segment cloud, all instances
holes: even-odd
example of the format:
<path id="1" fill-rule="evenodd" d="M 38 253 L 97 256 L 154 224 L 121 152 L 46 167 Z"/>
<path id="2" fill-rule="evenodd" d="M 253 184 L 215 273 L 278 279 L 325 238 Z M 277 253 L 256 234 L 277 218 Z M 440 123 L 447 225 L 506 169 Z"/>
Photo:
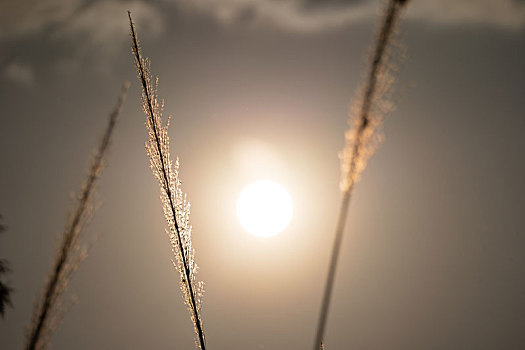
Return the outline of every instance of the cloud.
<path id="1" fill-rule="evenodd" d="M 141 35 L 158 34 L 163 29 L 163 17 L 158 2 L 142 0 L 5 0 L 0 2 L 0 40 L 40 34 L 47 32 L 58 39 L 69 38 L 75 39 L 79 34 L 93 43 L 109 46 L 117 41 L 127 40 L 127 31 L 126 10 L 132 10 L 135 21 L 141 26 Z M 327 30 L 374 18 L 378 13 L 386 0 L 159 0 L 165 3 L 174 5 L 188 15 L 197 14 L 206 14 L 225 24 L 249 23 L 255 25 L 264 25 L 297 32 L 307 32 Z M 439 25 L 460 24 L 471 24 L 488 25 L 511 29 L 519 29 L 525 27 L 525 2 L 517 0 L 414 0 L 409 3 L 406 15 L 408 19 L 419 20 Z"/>
<path id="2" fill-rule="evenodd" d="M 140 36 L 147 39 L 162 32 L 164 17 L 158 7 L 149 2 L 142 0 L 5 0 L 0 2 L 0 63 L 4 65 L 12 61 L 14 56 L 31 65 L 12 64 L 5 72 L 10 79 L 27 85 L 33 82 L 32 66 L 38 71 L 45 65 L 48 72 L 51 68 L 64 75 L 69 75 L 79 70 L 86 64 L 105 74 L 117 52 L 123 52 L 124 46 L 129 46 L 129 23 L 126 11 L 131 10 L 135 21 L 140 29 Z M 34 48 L 46 50 L 37 54 Z"/>
<path id="3" fill-rule="evenodd" d="M 360 21 L 367 20 L 376 16 L 384 1 L 376 0 L 230 0 L 164 0 L 175 4 L 189 12 L 197 12 L 209 14 L 221 22 L 229 25 L 241 22 L 249 22 L 253 24 L 263 24 L 275 26 L 287 30 L 303 32 L 316 31 L 340 27 Z M 525 2 L 516 0 L 416 0 L 408 4 L 407 18 L 424 21 L 439 25 L 462 24 L 471 24 L 488 25 L 511 29 L 517 29 L 525 27 Z"/>
<path id="4" fill-rule="evenodd" d="M 64 21 L 71 17 L 82 4 L 82 0 L 72 0 L 68 1 L 58 0 L 7 0 L 0 2 L 0 38 L 13 37 L 29 35 L 42 31 L 50 26 Z"/>
<path id="5" fill-rule="evenodd" d="M 24 86 L 29 86 L 34 84 L 35 80 L 35 76 L 32 68 L 28 65 L 23 64 L 18 62 L 12 62 L 6 66 L 3 73 L 6 78 L 11 81 L 17 84 Z"/>
<path id="6" fill-rule="evenodd" d="M 270 25 L 287 30 L 303 32 L 315 31 L 339 27 L 345 24 L 368 18 L 376 12 L 376 8 L 365 1 L 347 1 L 347 2 L 331 0 L 319 5 L 314 1 L 283 0 L 279 1 L 273 0 L 260 0 L 256 1 L 248 0 L 170 0 L 189 12 L 195 12 L 206 13 L 216 18 L 219 22 L 229 25 L 241 22 L 249 22 L 255 25 Z"/>
<path id="7" fill-rule="evenodd" d="M 134 15 L 134 20 L 144 28 L 140 31 L 145 34 L 156 34 L 162 30 L 162 17 L 160 11 L 149 2 L 138 0 L 129 1 L 121 0 L 98 0 L 94 1 L 78 0 L 8 0 L 0 2 L 0 39 L 16 39 L 26 36 L 39 35 L 47 31 L 55 38 L 76 38 L 79 34 L 83 35 L 94 43 L 106 44 L 117 40 L 128 41 L 128 28 L 126 11 L 131 10 Z"/>
<path id="8" fill-rule="evenodd" d="M 425 0 L 423 1 L 414 1 L 410 8 L 408 13 L 411 18 L 431 21 L 440 24 L 476 24 L 496 26 L 511 29 L 522 29 L 525 25 L 525 2 L 517 0 L 478 0 L 474 1 L 466 0 L 443 0 L 437 1 Z"/>
<path id="9" fill-rule="evenodd" d="M 57 36 L 76 38 L 81 35 L 86 37 L 92 44 L 104 46 L 110 49 L 115 47 L 116 43 L 129 41 L 129 24 L 127 16 L 127 9 L 132 12 L 133 20 L 141 27 L 141 34 L 156 35 L 162 31 L 163 27 L 162 17 L 159 10 L 152 5 L 145 2 L 136 0 L 137 1 L 99 1 L 94 3 L 90 6 L 84 8 L 68 20 L 60 29 L 57 33 Z"/>

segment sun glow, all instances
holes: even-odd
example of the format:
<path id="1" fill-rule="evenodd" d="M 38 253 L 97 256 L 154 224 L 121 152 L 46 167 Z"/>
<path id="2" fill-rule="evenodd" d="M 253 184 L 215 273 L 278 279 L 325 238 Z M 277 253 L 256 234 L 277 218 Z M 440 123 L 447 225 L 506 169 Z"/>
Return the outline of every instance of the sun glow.
<path id="1" fill-rule="evenodd" d="M 280 185 L 271 181 L 257 181 L 247 186 L 240 194 L 237 204 L 237 216 L 240 223 L 246 230 L 254 235 L 262 237 L 267 237 L 272 236 L 283 231 L 289 223 L 291 219 L 293 210 L 291 197 L 285 189 Z"/>

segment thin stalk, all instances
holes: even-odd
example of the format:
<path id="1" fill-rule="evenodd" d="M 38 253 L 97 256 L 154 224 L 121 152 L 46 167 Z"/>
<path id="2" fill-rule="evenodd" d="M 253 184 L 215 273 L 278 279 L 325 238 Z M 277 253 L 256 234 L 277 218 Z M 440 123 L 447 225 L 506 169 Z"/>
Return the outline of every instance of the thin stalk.
<path id="1" fill-rule="evenodd" d="M 162 186 L 163 186 L 169 201 L 170 210 L 172 215 L 177 236 L 178 249 L 182 257 L 184 276 L 183 280 L 189 292 L 190 302 L 190 307 L 192 314 L 192 318 L 197 334 L 199 345 L 202 350 L 206 350 L 205 338 L 201 318 L 199 313 L 195 296 L 195 291 L 193 287 L 193 281 L 186 250 L 183 247 L 181 234 L 177 217 L 176 206 L 174 202 L 174 194 L 171 189 L 169 180 L 170 176 L 169 171 L 169 167 L 166 166 L 165 161 L 166 156 L 163 151 L 155 117 L 152 96 L 146 75 L 134 25 L 132 20 L 130 11 L 128 11 L 128 15 L 130 23 L 133 51 L 137 65 L 139 76 L 145 96 L 145 100 L 147 107 L 149 121 L 153 132 L 157 151 L 160 159 L 161 165 L 160 169 L 162 176 Z"/>
<path id="2" fill-rule="evenodd" d="M 342 191 L 340 206 L 336 224 L 335 234 L 329 266 L 314 345 L 313 349 L 318 350 L 323 347 L 324 340 L 324 336 L 331 298 L 340 250 L 350 202 L 353 188 L 359 172 L 358 166 L 363 159 L 368 136 L 366 134 L 371 126 L 370 112 L 376 99 L 376 95 L 378 86 L 378 78 L 385 62 L 385 53 L 397 22 L 400 8 L 408 1 L 405 0 L 390 0 L 378 35 L 375 42 L 375 46 L 360 105 L 361 107 L 357 114 L 357 129 L 355 132 L 355 138 L 351 147 L 351 154 L 349 168 L 346 179 L 348 184 Z"/>
<path id="3" fill-rule="evenodd" d="M 128 85 L 124 84 L 116 106 L 110 115 L 107 127 L 92 162 L 88 177 L 83 186 L 79 197 L 77 206 L 69 220 L 64 233 L 60 247 L 57 253 L 52 272 L 46 286 L 43 298 L 36 310 L 27 340 L 26 349 L 31 350 L 44 348 L 45 344 L 42 340 L 43 333 L 50 331 L 50 316 L 55 310 L 58 299 L 63 292 L 69 280 L 70 275 L 77 267 L 76 265 L 83 257 L 75 257 L 79 260 L 75 261 L 72 256 L 77 252 L 78 239 L 87 216 L 89 215 L 90 201 L 103 167 L 104 159 L 111 142 L 111 138 L 127 92 Z"/>
<path id="4" fill-rule="evenodd" d="M 3 277 L 11 272 L 9 265 L 9 262 L 5 259 L 0 259 L 0 315 L 3 319 L 4 315 L 6 306 L 8 305 L 12 307 L 11 294 L 13 290 L 8 284 L 8 283 L 3 281 Z M 2 216 L 0 213 L 0 233 L 4 232 L 6 228 L 2 223 Z"/>

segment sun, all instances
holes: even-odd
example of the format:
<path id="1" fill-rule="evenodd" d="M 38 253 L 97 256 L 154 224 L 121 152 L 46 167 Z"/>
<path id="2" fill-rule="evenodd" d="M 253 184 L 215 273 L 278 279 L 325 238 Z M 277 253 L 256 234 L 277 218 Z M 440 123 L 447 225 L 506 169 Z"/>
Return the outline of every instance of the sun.
<path id="1" fill-rule="evenodd" d="M 237 203 L 237 216 L 242 227 L 255 236 L 264 237 L 272 236 L 283 231 L 289 223 L 292 217 L 293 209 L 291 197 L 283 187 L 275 182 L 265 180 L 255 182 L 244 188 L 239 197 Z"/>

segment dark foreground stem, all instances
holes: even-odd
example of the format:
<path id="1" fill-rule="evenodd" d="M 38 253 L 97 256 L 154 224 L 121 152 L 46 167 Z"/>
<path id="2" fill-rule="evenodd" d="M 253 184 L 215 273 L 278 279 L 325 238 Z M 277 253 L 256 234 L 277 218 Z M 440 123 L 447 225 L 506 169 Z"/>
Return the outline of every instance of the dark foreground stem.
<path id="1" fill-rule="evenodd" d="M 353 148 L 349 174 L 350 178 L 354 178 L 357 170 L 357 166 L 361 152 L 363 136 L 364 132 L 370 124 L 370 113 L 375 97 L 377 89 L 378 75 L 381 70 L 384 63 L 385 52 L 393 32 L 399 14 L 399 10 L 406 2 L 406 0 L 390 0 L 378 35 L 375 42 L 373 55 L 371 59 L 370 69 L 367 76 L 361 107 L 358 113 L 358 130 Z M 348 189 L 342 193 L 341 203 L 338 215 L 332 252 L 329 267 L 320 313 L 315 341 L 313 349 L 319 350 L 323 342 L 327 319 L 341 244 L 354 182 L 353 180 Z"/>

